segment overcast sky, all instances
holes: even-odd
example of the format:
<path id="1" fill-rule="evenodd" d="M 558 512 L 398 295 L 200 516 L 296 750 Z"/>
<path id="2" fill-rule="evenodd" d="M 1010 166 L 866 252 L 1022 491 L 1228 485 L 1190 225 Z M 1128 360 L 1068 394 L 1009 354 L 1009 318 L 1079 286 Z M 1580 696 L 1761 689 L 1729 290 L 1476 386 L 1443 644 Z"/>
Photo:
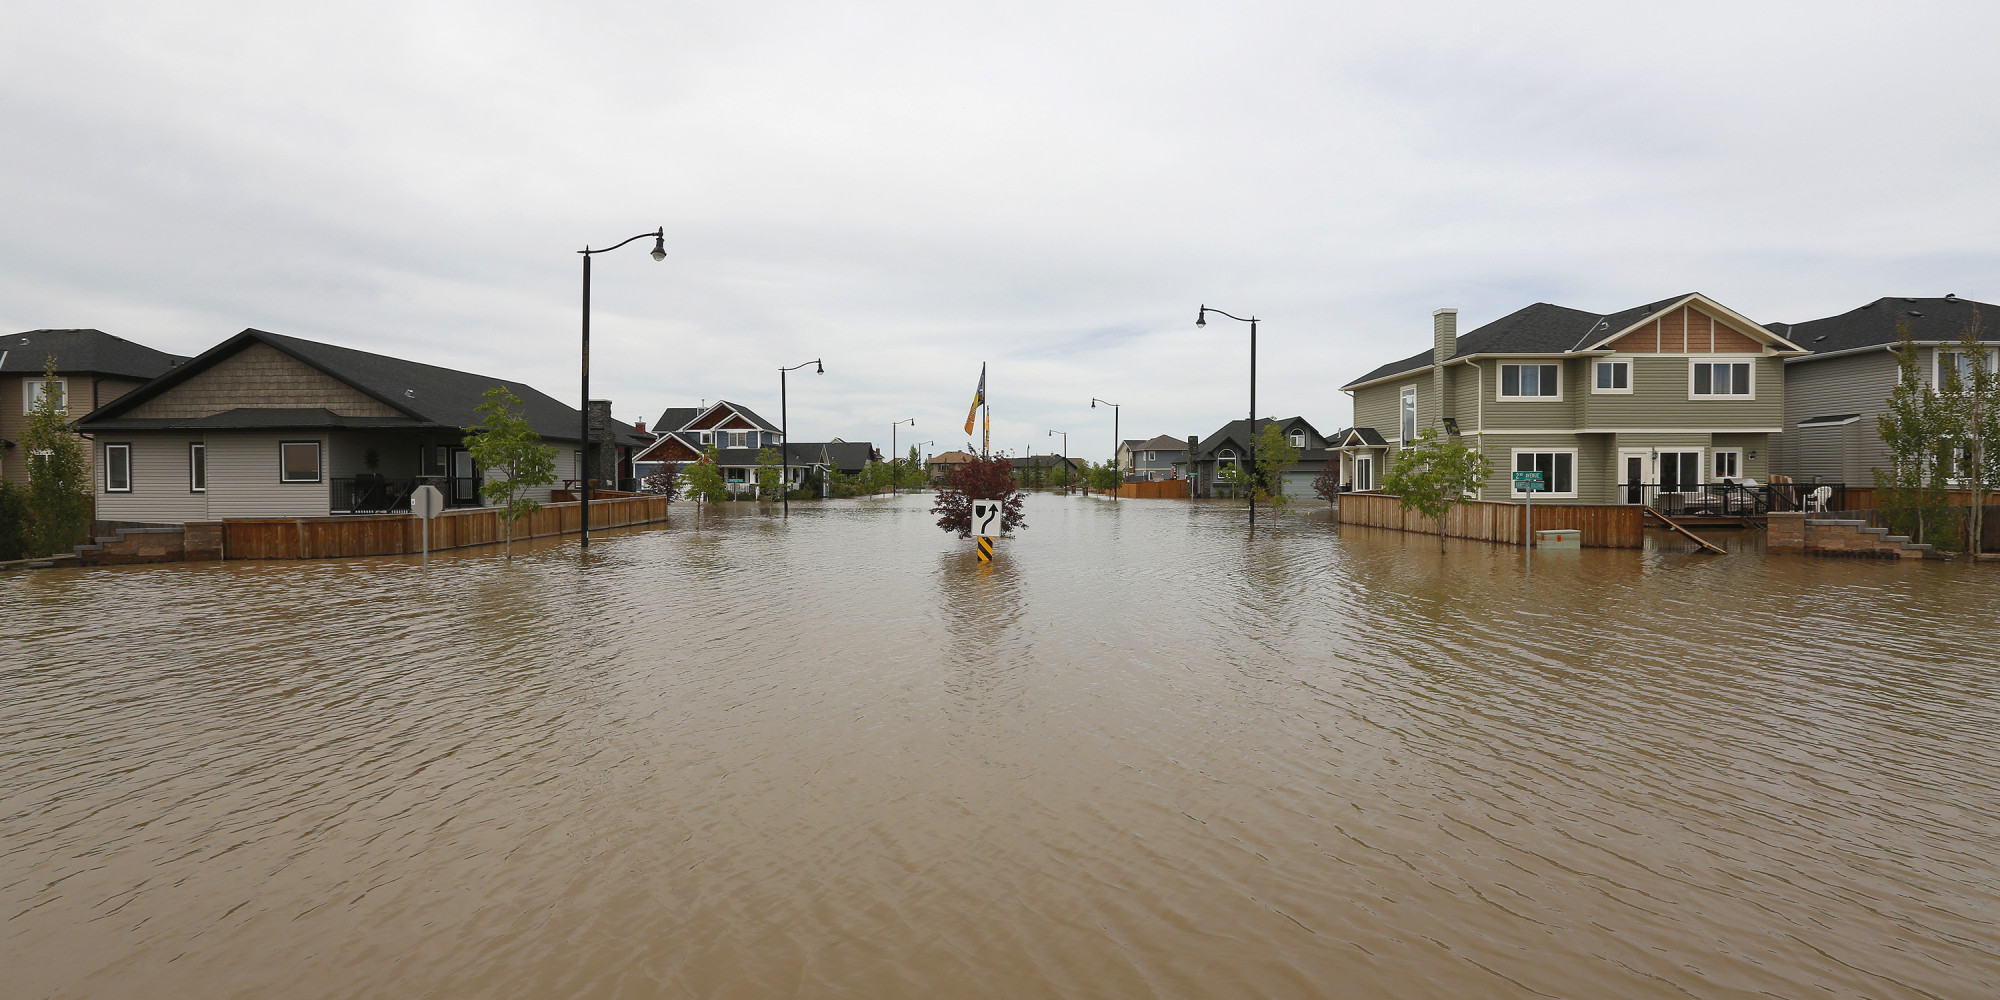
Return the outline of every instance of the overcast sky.
<path id="1" fill-rule="evenodd" d="M 996 448 L 1046 450 L 1048 429 L 1069 430 L 1072 454 L 1106 457 L 1113 427 L 1092 396 L 1122 403 L 1124 437 L 1203 434 L 1246 409 L 1247 333 L 1234 322 L 1192 326 L 1200 303 L 1260 317 L 1259 415 L 1304 415 L 1329 432 L 1349 420 L 1344 381 L 1428 346 L 1431 309 L 1457 305 L 1466 330 L 1539 300 L 1604 312 L 1695 289 L 1764 322 L 1809 320 L 1892 294 L 2000 298 L 2000 71 L 1995 4 L 1728 4 L 924 3 L 57 3 L 15 0 L 0 7 L 0 329 L 91 327 L 191 355 L 248 326 L 525 381 L 568 401 L 577 395 L 578 251 L 664 225 L 670 257 L 655 264 L 646 240 L 596 259 L 593 391 L 626 420 L 724 396 L 778 417 L 777 367 L 824 357 L 828 374 L 792 378 L 793 437 L 888 440 L 890 421 L 913 416 L 930 452 L 956 446 L 980 361 L 990 361 Z"/>

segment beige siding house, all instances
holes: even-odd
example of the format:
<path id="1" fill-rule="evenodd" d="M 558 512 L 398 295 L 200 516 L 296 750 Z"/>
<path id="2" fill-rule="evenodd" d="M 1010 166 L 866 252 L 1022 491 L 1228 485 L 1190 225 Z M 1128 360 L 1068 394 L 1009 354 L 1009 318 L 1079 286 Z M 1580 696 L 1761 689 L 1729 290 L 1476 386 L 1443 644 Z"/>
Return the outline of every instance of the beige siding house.
<path id="1" fill-rule="evenodd" d="M 53 356 L 59 373 L 51 390 L 72 417 L 113 401 L 186 360 L 94 329 L 44 329 L 0 336 L 0 478 L 26 482 L 28 457 L 20 443 L 27 416 L 45 390 L 45 364 Z"/>
<path id="2" fill-rule="evenodd" d="M 86 415 L 76 425 L 93 439 L 98 519 L 117 522 L 168 523 L 236 517 L 309 517 L 407 510 L 409 493 L 419 483 L 437 486 L 453 506 L 478 506 L 484 474 L 464 447 L 464 428 L 481 420 L 476 410 L 488 388 L 504 386 L 522 400 L 521 412 L 556 453 L 556 480 L 576 480 L 582 463 L 580 412 L 522 384 L 255 330 L 247 331 Z M 597 448 L 623 454 L 645 442 L 630 427 L 607 419 Z M 529 494 L 548 502 L 552 488 L 540 487 Z"/>
<path id="3" fill-rule="evenodd" d="M 1521 499 L 1512 487 L 1512 471 L 1541 471 L 1548 486 L 1547 500 L 1648 503 L 1658 495 L 1694 492 L 1720 480 L 1767 476 L 1784 413 L 1786 358 L 1803 352 L 1787 339 L 1700 294 L 1689 294 L 1606 315 L 1539 302 L 1459 336 L 1455 308 L 1434 312 L 1433 348 L 1378 368 L 1342 388 L 1353 397 L 1354 424 L 1335 441 L 1345 486 L 1357 490 L 1378 489 L 1400 450 L 1427 426 L 1469 440 L 1486 455 L 1495 471 L 1480 491 L 1484 499 Z"/>

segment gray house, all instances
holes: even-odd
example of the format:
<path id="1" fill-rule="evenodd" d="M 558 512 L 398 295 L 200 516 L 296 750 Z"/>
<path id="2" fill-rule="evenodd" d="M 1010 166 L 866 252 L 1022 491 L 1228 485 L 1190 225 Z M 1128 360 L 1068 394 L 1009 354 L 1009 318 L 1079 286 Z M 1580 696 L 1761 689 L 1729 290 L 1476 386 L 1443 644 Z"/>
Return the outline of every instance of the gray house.
<path id="1" fill-rule="evenodd" d="M 1230 488 L 1217 478 L 1223 467 L 1242 467 L 1249 454 L 1249 444 L 1253 435 L 1249 420 L 1245 419 L 1230 422 L 1197 443 L 1187 467 L 1190 480 L 1190 496 L 1209 497 L 1218 495 L 1218 485 L 1225 493 Z M 1321 472 L 1328 457 L 1328 440 L 1300 415 L 1289 418 L 1258 418 L 1255 430 L 1258 434 L 1268 425 L 1276 424 L 1292 446 L 1300 450 L 1300 461 L 1284 471 L 1282 488 L 1285 495 L 1296 498 L 1313 497 L 1311 485 Z"/>
<path id="2" fill-rule="evenodd" d="M 579 411 L 521 383 L 250 329 L 85 415 L 75 426 L 94 439 L 97 517 L 101 520 L 168 523 L 235 517 L 307 517 L 407 510 L 410 490 L 422 482 L 440 487 L 453 506 L 478 506 L 483 475 L 464 446 L 464 428 L 481 421 L 476 409 L 489 387 L 505 386 L 521 400 L 521 412 L 537 433 L 556 448 L 557 481 L 579 479 L 579 470 L 591 466 L 602 485 L 644 439 L 632 427 L 609 419 L 609 402 L 592 402 L 592 458 L 585 459 Z M 531 491 L 539 500 L 551 499 L 547 487 Z"/>
<path id="3" fill-rule="evenodd" d="M 39 329 L 0 337 L 0 477 L 24 483 L 27 478 L 27 458 L 19 444 L 29 414 L 46 392 L 54 394 L 59 408 L 72 415 L 93 411 L 187 360 L 93 329 Z M 57 361 L 57 374 L 52 384 L 45 377 L 45 365 L 52 356 Z"/>
<path id="4" fill-rule="evenodd" d="M 1187 454 L 1187 443 L 1170 435 L 1160 435 L 1148 440 L 1128 440 L 1121 442 L 1117 460 L 1127 479 L 1153 481 L 1177 478 L 1176 466 L 1184 467 Z"/>
<path id="5" fill-rule="evenodd" d="M 1943 366 L 1967 363 L 1959 345 L 1964 331 L 1976 321 L 1982 325 L 1985 363 L 1992 367 L 2000 340 L 2000 307 L 1950 295 L 1940 298 L 1883 298 L 1838 315 L 1792 324 L 1767 324 L 1810 353 L 1785 360 L 1784 432 L 1776 442 L 1773 470 L 1800 480 L 1869 485 L 1874 470 L 1890 463 L 1877 427 L 1900 371 L 1894 354 L 1904 324 L 1920 350 L 1919 371 L 1928 386 L 1937 386 Z"/>

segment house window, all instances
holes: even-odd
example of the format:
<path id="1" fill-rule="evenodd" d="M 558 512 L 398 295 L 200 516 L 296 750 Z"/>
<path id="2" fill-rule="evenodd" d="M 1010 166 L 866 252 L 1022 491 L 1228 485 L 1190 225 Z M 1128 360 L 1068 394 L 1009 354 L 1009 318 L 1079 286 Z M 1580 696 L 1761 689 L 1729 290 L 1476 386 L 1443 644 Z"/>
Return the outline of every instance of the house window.
<path id="1" fill-rule="evenodd" d="M 1413 447 L 1417 433 L 1416 426 L 1416 388 L 1404 388 L 1401 393 L 1401 443 L 1403 448 Z"/>
<path id="2" fill-rule="evenodd" d="M 280 443 L 281 455 L 281 483 L 313 483 L 321 481 L 321 443 L 317 441 L 292 441 Z"/>
<path id="3" fill-rule="evenodd" d="M 1630 381 L 1631 365 L 1630 360 L 1600 360 L 1595 363 L 1595 378 L 1593 391 L 1600 393 L 1629 393 L 1631 389 Z"/>
<path id="4" fill-rule="evenodd" d="M 444 446 L 420 446 L 419 465 L 424 476 L 444 476 L 448 474 L 448 448 Z"/>
<path id="5" fill-rule="evenodd" d="M 1695 362 L 1693 366 L 1691 395 L 1695 397 L 1722 398 L 1747 397 L 1752 395 L 1752 365 L 1747 362 Z"/>
<path id="6" fill-rule="evenodd" d="M 1576 487 L 1574 475 L 1575 454 L 1573 450 L 1531 451 L 1518 450 L 1514 452 L 1514 471 L 1528 472 L 1536 471 L 1541 472 L 1545 490 L 1536 492 L 1537 496 L 1547 495 L 1575 497 Z M 1518 497 L 1525 495 L 1517 491 L 1512 494 Z"/>
<path id="7" fill-rule="evenodd" d="M 1306 433 L 1300 429 L 1294 429 L 1289 436 L 1289 442 L 1292 447 L 1303 449 L 1306 445 L 1307 441 Z"/>
<path id="8" fill-rule="evenodd" d="M 1661 492 L 1692 492 L 1701 485 L 1701 450 L 1686 451 L 1661 451 L 1658 457 L 1659 485 Z"/>
<path id="9" fill-rule="evenodd" d="M 1712 453 L 1712 470 L 1714 479 L 1737 478 L 1741 477 L 1741 449 L 1715 449 Z"/>
<path id="10" fill-rule="evenodd" d="M 1217 453 L 1217 457 L 1219 465 L 1228 465 L 1232 466 L 1236 464 L 1236 454 L 1232 449 L 1224 448 Z"/>
<path id="11" fill-rule="evenodd" d="M 1148 451 L 1144 453 L 1144 460 L 1149 464 L 1155 463 L 1157 460 L 1157 452 L 1153 451 Z"/>
<path id="12" fill-rule="evenodd" d="M 111 493 L 131 493 L 131 445 L 123 443 L 105 445 L 105 491 Z"/>
<path id="13" fill-rule="evenodd" d="M 67 412 L 67 379 L 42 379 L 23 379 L 24 413 L 33 412 L 45 392 L 52 392 L 56 400 L 56 407 L 59 412 Z"/>
<path id="14" fill-rule="evenodd" d="M 1500 380 L 1499 397 L 1505 399 L 1541 398 L 1560 399 L 1559 364 L 1501 364 L 1500 369 Z"/>
<path id="15" fill-rule="evenodd" d="M 1969 386 L 1972 379 L 1976 356 L 1960 350 L 1949 350 L 1939 349 L 1935 354 L 1933 377 L 1933 385 L 1942 388 L 1945 372 L 1956 368 L 1963 383 Z M 1986 355 L 1987 370 L 1993 371 L 1993 359 L 1991 353 L 1983 351 L 1979 353 Z"/>
<path id="16" fill-rule="evenodd" d="M 206 476 L 205 443 L 196 442 L 189 445 L 189 460 L 190 492 L 206 492 Z"/>

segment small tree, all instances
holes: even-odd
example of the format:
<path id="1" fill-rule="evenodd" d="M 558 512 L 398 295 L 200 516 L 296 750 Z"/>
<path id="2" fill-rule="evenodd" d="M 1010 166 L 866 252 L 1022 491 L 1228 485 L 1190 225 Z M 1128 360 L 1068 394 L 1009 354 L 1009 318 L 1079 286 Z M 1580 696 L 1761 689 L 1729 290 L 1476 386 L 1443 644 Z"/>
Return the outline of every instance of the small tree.
<path id="1" fill-rule="evenodd" d="M 912 445 L 905 460 L 897 469 L 897 486 L 906 489 L 917 489 L 926 485 L 927 478 L 921 457 L 920 446 Z"/>
<path id="2" fill-rule="evenodd" d="M 1256 450 L 1253 488 L 1256 498 L 1281 511 L 1289 506 L 1290 500 L 1283 492 L 1285 471 L 1298 463 L 1301 449 L 1291 444 L 1285 433 L 1274 423 L 1267 423 L 1256 436 Z"/>
<path id="3" fill-rule="evenodd" d="M 51 354 L 44 363 L 44 389 L 28 413 L 21 439 L 27 455 L 29 476 L 26 494 L 28 555 L 44 556 L 66 551 L 86 540 L 93 514 L 93 473 L 83 442 L 68 428 L 65 397 L 57 391 L 57 359 Z"/>
<path id="4" fill-rule="evenodd" d="M 1454 507 L 1467 501 L 1492 471 L 1487 459 L 1476 449 L 1455 438 L 1440 435 L 1435 427 L 1426 427 L 1420 432 L 1414 445 L 1401 451 L 1383 483 L 1383 491 L 1395 494 L 1400 507 L 1437 521 L 1440 552 L 1445 548 L 1445 518 Z"/>
<path id="5" fill-rule="evenodd" d="M 682 462 L 664 462 L 642 480 L 642 486 L 647 492 L 663 496 L 669 504 L 678 497 L 682 484 Z"/>
<path id="6" fill-rule="evenodd" d="M 685 493 L 690 499 L 711 504 L 724 502 L 730 499 L 728 487 L 719 466 L 719 453 L 715 446 L 710 445 L 698 461 L 686 467 L 682 474 Z"/>
<path id="7" fill-rule="evenodd" d="M 1123 478 L 1119 467 L 1115 460 L 1090 466 L 1088 473 L 1088 481 L 1091 488 L 1114 495 L 1120 486 Z"/>
<path id="8" fill-rule="evenodd" d="M 1959 477 L 1970 491 L 1969 551 L 1980 553 L 1985 521 L 1984 509 L 1989 491 L 2000 485 L 2000 461 L 1995 461 L 1993 449 L 2000 446 L 2000 374 L 1996 372 L 1987 348 L 1983 343 L 1982 317 L 1975 307 L 1971 320 L 1962 331 L 1957 351 L 1970 362 L 1953 399 L 1953 415 L 1960 452 Z"/>
<path id="9" fill-rule="evenodd" d="M 1897 326 L 1898 344 L 1895 350 L 1900 375 L 1888 398 L 1886 411 L 1879 419 L 1878 432 L 1889 453 L 1891 468 L 1874 470 L 1878 505 L 1893 528 L 1924 543 L 1932 529 L 1940 528 L 1948 512 L 1946 495 L 1942 489 L 1944 471 L 1938 467 L 1949 462 L 1940 462 L 1945 414 L 1938 394 L 1928 390 L 1921 377 L 1919 352 L 1905 320 Z"/>
<path id="10" fill-rule="evenodd" d="M 783 457 L 776 447 L 765 447 L 758 454 L 759 465 L 756 474 L 758 494 L 761 499 L 779 499 L 783 476 Z"/>
<path id="11" fill-rule="evenodd" d="M 1340 487 L 1341 459 L 1339 453 L 1330 450 L 1322 469 L 1311 485 L 1312 490 L 1316 495 L 1330 503 L 1338 503 L 1341 493 Z"/>
<path id="12" fill-rule="evenodd" d="M 1002 501 L 1002 532 L 1027 527 L 1022 507 L 1024 495 L 1015 480 L 1012 464 L 1008 459 L 995 457 L 975 460 L 954 467 L 931 508 L 932 513 L 940 515 L 937 524 L 942 530 L 957 533 L 961 539 L 971 534 L 971 502 L 976 499 Z"/>
<path id="13" fill-rule="evenodd" d="M 513 522 L 540 509 L 540 502 L 525 494 L 529 488 L 554 484 L 556 448 L 544 445 L 527 420 L 517 412 L 521 400 L 503 386 L 489 387 L 476 411 L 483 415 L 480 424 L 465 428 L 467 449 L 474 463 L 488 473 L 480 491 L 488 502 L 496 504 L 506 527 L 506 557 L 510 560 Z"/>
<path id="14" fill-rule="evenodd" d="M 21 487 L 12 480 L 0 478 L 0 561 L 20 559 L 27 556 L 28 530 L 28 510 L 24 493 Z"/>

